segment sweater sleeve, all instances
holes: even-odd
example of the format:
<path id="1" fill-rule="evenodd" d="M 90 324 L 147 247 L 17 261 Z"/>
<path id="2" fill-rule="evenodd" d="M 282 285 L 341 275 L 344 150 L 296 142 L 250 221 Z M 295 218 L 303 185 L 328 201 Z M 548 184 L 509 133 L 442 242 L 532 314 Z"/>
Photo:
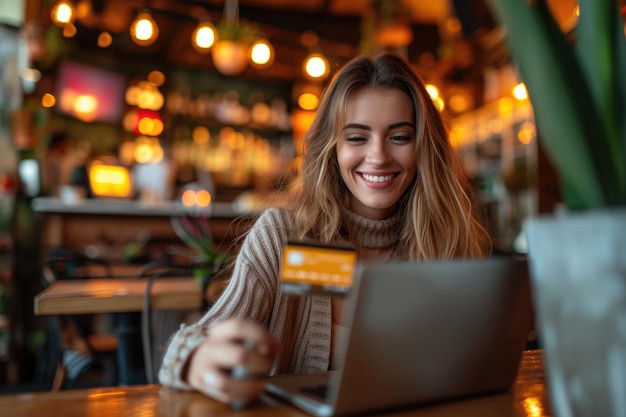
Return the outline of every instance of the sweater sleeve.
<path id="1" fill-rule="evenodd" d="M 188 326 L 183 325 L 172 337 L 165 353 L 159 374 L 160 383 L 179 389 L 192 390 L 187 382 L 182 379 L 182 371 L 190 356 L 204 340 L 208 334 L 210 326 L 217 321 L 232 317 L 239 317 L 253 320 L 267 326 L 273 312 L 279 277 L 278 277 L 283 244 L 288 232 L 288 219 L 282 210 L 268 209 L 257 220 L 246 237 L 239 252 L 230 282 L 215 304 L 198 322 Z"/>

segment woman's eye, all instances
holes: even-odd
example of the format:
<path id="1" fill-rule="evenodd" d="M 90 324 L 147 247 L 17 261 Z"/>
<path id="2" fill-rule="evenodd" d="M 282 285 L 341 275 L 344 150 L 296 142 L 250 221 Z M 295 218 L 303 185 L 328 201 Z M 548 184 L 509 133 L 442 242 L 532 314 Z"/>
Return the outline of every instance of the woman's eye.
<path id="1" fill-rule="evenodd" d="M 408 142 L 412 141 L 413 138 L 411 136 L 399 135 L 395 135 L 391 137 L 391 140 L 398 142 Z"/>
<path id="2" fill-rule="evenodd" d="M 364 137 L 360 136 L 349 136 L 345 139 L 349 142 L 361 142 L 366 140 Z"/>

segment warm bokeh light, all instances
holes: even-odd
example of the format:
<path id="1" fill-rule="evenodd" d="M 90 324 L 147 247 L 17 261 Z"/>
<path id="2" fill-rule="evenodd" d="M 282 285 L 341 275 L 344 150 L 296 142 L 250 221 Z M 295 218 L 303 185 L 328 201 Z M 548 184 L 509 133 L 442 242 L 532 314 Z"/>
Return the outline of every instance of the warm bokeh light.
<path id="1" fill-rule="evenodd" d="M 80 95 L 76 97 L 73 103 L 73 110 L 78 118 L 84 121 L 89 121 L 93 120 L 95 112 L 96 112 L 98 105 L 97 99 L 94 96 L 85 94 L 86 95 Z"/>
<path id="2" fill-rule="evenodd" d="M 121 163 L 127 166 L 131 166 L 134 162 L 134 152 L 135 146 L 134 142 L 128 140 L 121 143 L 119 147 L 118 154 L 119 159 Z"/>
<path id="3" fill-rule="evenodd" d="M 91 189 L 96 196 L 109 197 L 130 197 L 132 190 L 131 181 L 129 172 L 125 167 L 113 165 L 108 165 L 100 163 L 92 163 L 89 168 L 89 180 Z"/>
<path id="4" fill-rule="evenodd" d="M 205 190 L 198 190 L 195 195 L 195 202 L 197 206 L 202 207 L 206 207 L 210 204 L 211 200 L 211 196 L 209 192 Z"/>
<path id="5" fill-rule="evenodd" d="M 459 94 L 455 94 L 450 97 L 448 101 L 448 106 L 449 104 L 450 109 L 457 113 L 463 113 L 469 110 L 470 104 L 466 96 Z"/>
<path id="6" fill-rule="evenodd" d="M 297 100 L 299 107 L 305 110 L 316 110 L 319 105 L 319 98 L 315 94 L 311 93 L 304 93 L 299 96 Z"/>
<path id="7" fill-rule="evenodd" d="M 149 12 L 143 10 L 137 17 L 130 27 L 130 32 L 132 40 L 137 44 L 141 46 L 148 46 L 152 44 L 157 40 L 159 33 L 158 25 L 156 23 Z"/>
<path id="8" fill-rule="evenodd" d="M 537 398 L 531 397 L 527 397 L 521 402 L 525 412 L 530 417 L 540 417 L 546 415 L 545 411 L 542 407 L 542 401 Z"/>
<path id="9" fill-rule="evenodd" d="M 524 83 L 517 83 L 513 88 L 512 93 L 514 97 L 518 100 L 524 100 L 528 99 L 528 93 L 526 87 Z"/>
<path id="10" fill-rule="evenodd" d="M 137 110 L 135 109 L 129 109 L 124 115 L 122 122 L 123 128 L 128 132 L 134 132 L 136 128 L 138 117 Z"/>
<path id="11" fill-rule="evenodd" d="M 41 102 L 42 106 L 46 108 L 51 108 L 52 106 L 53 108 L 56 103 L 56 99 L 54 95 L 50 93 L 44 93 L 42 97 Z"/>
<path id="12" fill-rule="evenodd" d="M 62 27 L 70 23 L 74 20 L 74 9 L 72 5 L 69 1 L 65 0 L 61 0 L 55 4 L 51 11 L 51 18 L 52 22 L 58 26 Z"/>
<path id="13" fill-rule="evenodd" d="M 266 39 L 262 39 L 255 42 L 252 46 L 250 50 L 250 57 L 251 63 L 254 67 L 261 68 L 265 68 L 269 66 L 273 63 L 274 57 L 274 49 L 272 45 Z"/>
<path id="14" fill-rule="evenodd" d="M 125 102 L 131 106 L 136 106 L 142 109 L 156 111 L 160 110 L 163 106 L 165 101 L 163 94 L 158 89 L 156 84 L 150 81 L 146 81 L 144 80 L 135 85 L 130 85 L 125 92 Z M 153 71 L 151 76 L 159 82 L 164 82 L 165 76 L 160 77 L 157 71 Z"/>
<path id="15" fill-rule="evenodd" d="M 321 55 L 317 54 L 310 55 L 305 61 L 304 66 L 305 74 L 313 78 L 318 79 L 323 78 L 327 76 L 329 72 L 329 65 L 327 60 Z"/>
<path id="16" fill-rule="evenodd" d="M 125 129 L 139 135 L 154 137 L 158 136 L 164 131 L 164 125 L 161 117 L 158 112 L 149 110 L 138 109 L 133 111 L 130 111 L 125 115 L 123 124 Z"/>
<path id="17" fill-rule="evenodd" d="M 528 121 L 523 123 L 519 130 L 517 134 L 517 138 L 521 143 L 525 144 L 529 144 L 534 138 L 536 134 L 536 130 L 535 125 L 533 122 Z"/>
<path id="18" fill-rule="evenodd" d="M 75 36 L 77 32 L 77 29 L 75 25 L 71 23 L 67 23 L 63 28 L 62 32 L 63 36 L 67 38 L 71 38 Z"/>
<path id="19" fill-rule="evenodd" d="M 439 111 L 443 111 L 445 107 L 445 103 L 442 97 L 438 96 L 434 101 L 435 104 Z"/>
<path id="20" fill-rule="evenodd" d="M 504 114 L 513 111 L 514 107 L 515 107 L 514 102 L 513 100 L 507 97 L 504 97 L 500 100 L 498 100 L 498 109 L 499 113 Z"/>
<path id="21" fill-rule="evenodd" d="M 433 100 L 436 100 L 439 96 L 440 98 L 440 93 L 438 87 L 433 84 L 426 84 L 425 87 L 430 96 Z"/>
<path id="22" fill-rule="evenodd" d="M 148 74 L 147 79 L 152 84 L 157 87 L 163 85 L 166 79 L 165 75 L 162 71 L 154 70 Z"/>
<path id="23" fill-rule="evenodd" d="M 105 31 L 102 31 L 98 37 L 97 43 L 99 47 L 104 48 L 109 47 L 112 43 L 112 36 L 109 32 Z"/>
<path id="24" fill-rule="evenodd" d="M 196 193 L 193 189 L 188 189 L 184 191 L 183 192 L 181 196 L 181 200 L 184 205 L 188 207 L 192 207 L 195 205 L 196 197 Z"/>
<path id="25" fill-rule="evenodd" d="M 145 116 L 140 118 L 137 124 L 137 129 L 139 134 L 147 136 L 156 136 L 160 135 L 163 131 L 163 124 L 160 119 L 147 116 Z"/>
<path id="26" fill-rule="evenodd" d="M 134 161 L 140 164 L 153 163 L 157 163 L 163 160 L 164 156 L 164 151 L 158 139 L 144 136 L 139 136 L 135 142 L 133 152 Z"/>
<path id="27" fill-rule="evenodd" d="M 450 143 L 452 147 L 456 148 L 460 148 L 466 141 L 467 137 L 467 132 L 463 127 L 455 126 L 452 130 L 448 138 Z"/>
<path id="28" fill-rule="evenodd" d="M 188 207 L 194 207 L 205 208 L 209 206 L 212 200 L 210 192 L 204 189 L 198 188 L 198 185 L 194 183 L 195 184 L 188 185 L 186 189 L 182 192 L 180 197 L 182 204 Z"/>
<path id="29" fill-rule="evenodd" d="M 194 30 L 192 34 L 192 44 L 196 50 L 201 53 L 208 53 L 211 47 L 213 46 L 217 39 L 217 32 L 213 24 L 207 21 L 203 21 Z"/>
<path id="30" fill-rule="evenodd" d="M 210 133 L 208 129 L 203 126 L 199 126 L 194 129 L 192 133 L 192 137 L 193 141 L 197 144 L 207 144 L 210 139 Z"/>

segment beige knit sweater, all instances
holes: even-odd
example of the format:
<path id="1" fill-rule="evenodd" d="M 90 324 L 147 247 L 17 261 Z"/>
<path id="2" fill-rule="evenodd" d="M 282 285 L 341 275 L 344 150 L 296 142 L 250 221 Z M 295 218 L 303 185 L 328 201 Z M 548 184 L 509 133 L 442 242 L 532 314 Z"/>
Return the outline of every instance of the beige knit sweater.
<path id="1" fill-rule="evenodd" d="M 331 301 L 328 296 L 288 297 L 282 294 L 279 279 L 283 245 L 290 235 L 291 215 L 286 210 L 271 208 L 262 213 L 250 230 L 243 243 L 235 265 L 231 281 L 216 303 L 198 322 L 188 326 L 182 326 L 173 336 L 166 351 L 159 374 L 160 383 L 181 389 L 191 389 L 189 385 L 181 379 L 182 368 L 191 354 L 202 342 L 208 333 L 210 325 L 219 320 L 231 317 L 241 317 L 256 321 L 267 327 L 274 337 L 281 342 L 281 356 L 276 359 L 270 374 L 326 371 L 329 367 L 331 350 Z M 364 218 L 346 211 L 343 218 L 355 247 L 382 248 L 395 247 L 398 241 L 397 217 L 379 221 Z"/>

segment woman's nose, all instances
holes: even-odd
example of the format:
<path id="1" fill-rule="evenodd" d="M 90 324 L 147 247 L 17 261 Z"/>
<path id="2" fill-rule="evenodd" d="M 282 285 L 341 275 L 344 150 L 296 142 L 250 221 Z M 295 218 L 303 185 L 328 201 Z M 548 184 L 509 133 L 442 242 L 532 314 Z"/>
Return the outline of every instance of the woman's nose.
<path id="1" fill-rule="evenodd" d="M 371 142 L 368 147 L 367 151 L 366 160 L 367 163 L 372 165 L 377 166 L 383 165 L 389 162 L 391 158 L 389 151 L 387 148 L 386 143 Z"/>

